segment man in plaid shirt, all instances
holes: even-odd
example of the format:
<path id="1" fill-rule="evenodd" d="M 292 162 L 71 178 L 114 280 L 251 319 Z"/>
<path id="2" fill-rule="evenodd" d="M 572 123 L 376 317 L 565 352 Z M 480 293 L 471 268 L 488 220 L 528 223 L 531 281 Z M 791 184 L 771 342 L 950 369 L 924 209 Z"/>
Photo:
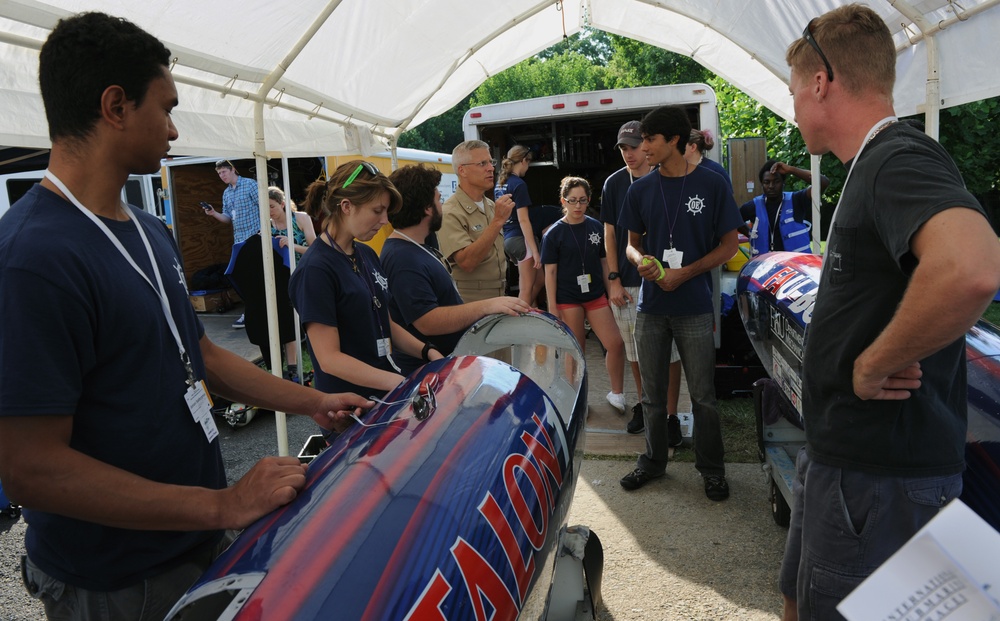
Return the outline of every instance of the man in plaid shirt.
<path id="1" fill-rule="evenodd" d="M 221 222 L 233 224 L 234 245 L 242 242 L 260 231 L 260 216 L 258 202 L 258 186 L 255 180 L 241 177 L 236 171 L 232 163 L 227 160 L 221 160 L 216 163 L 216 170 L 220 178 L 227 186 L 223 194 L 223 209 L 222 214 L 211 208 L 205 208 L 206 214 Z M 241 315 L 233 324 L 234 328 L 244 328 L 245 316 Z"/>

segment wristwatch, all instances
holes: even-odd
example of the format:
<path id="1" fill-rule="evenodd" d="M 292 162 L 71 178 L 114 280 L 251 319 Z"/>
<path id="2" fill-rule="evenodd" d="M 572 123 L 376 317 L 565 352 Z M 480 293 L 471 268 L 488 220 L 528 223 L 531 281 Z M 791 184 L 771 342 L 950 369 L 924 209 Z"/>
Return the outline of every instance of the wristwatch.
<path id="1" fill-rule="evenodd" d="M 608 275 L 608 279 L 613 281 L 619 278 L 619 272 L 610 272 Z"/>

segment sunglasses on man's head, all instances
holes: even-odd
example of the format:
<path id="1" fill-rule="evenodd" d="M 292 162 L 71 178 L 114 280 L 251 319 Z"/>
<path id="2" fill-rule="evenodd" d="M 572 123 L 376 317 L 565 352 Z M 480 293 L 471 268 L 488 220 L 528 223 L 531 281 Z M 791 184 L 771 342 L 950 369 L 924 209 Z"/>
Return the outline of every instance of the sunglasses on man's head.
<path id="1" fill-rule="evenodd" d="M 361 162 L 347 179 L 342 186 L 342 189 L 346 188 L 353 182 L 364 169 L 374 177 L 378 176 L 380 172 L 374 165 L 368 162 Z"/>
<path id="2" fill-rule="evenodd" d="M 832 67 L 826 56 L 814 38 L 811 31 L 815 18 L 806 25 L 802 35 L 804 39 L 818 54 L 824 63 L 829 82 L 834 80 Z"/>

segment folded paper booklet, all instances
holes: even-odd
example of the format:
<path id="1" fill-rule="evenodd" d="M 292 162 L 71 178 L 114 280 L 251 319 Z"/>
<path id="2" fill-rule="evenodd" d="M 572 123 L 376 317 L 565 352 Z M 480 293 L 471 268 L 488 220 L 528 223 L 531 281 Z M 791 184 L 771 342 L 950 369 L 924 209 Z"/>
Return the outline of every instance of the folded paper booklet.
<path id="1" fill-rule="evenodd" d="M 962 502 L 954 500 L 838 605 L 838 611 L 849 621 L 940 621 L 1000 621 L 1000 534 Z"/>

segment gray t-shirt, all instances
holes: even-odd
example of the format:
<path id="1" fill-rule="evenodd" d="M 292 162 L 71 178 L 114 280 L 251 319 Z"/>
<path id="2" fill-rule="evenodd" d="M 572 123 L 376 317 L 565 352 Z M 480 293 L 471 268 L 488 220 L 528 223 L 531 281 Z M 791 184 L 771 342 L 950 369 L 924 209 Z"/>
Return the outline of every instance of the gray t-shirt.
<path id="1" fill-rule="evenodd" d="M 804 413 L 810 457 L 827 465 L 895 476 L 939 476 L 963 471 L 966 425 L 966 370 L 963 337 L 922 361 L 922 386 L 904 401 L 860 400 L 853 392 L 853 364 L 861 352 L 881 333 L 894 315 L 917 262 L 909 246 L 913 236 L 932 216 L 953 206 L 983 210 L 966 188 L 956 165 L 938 143 L 909 126 L 897 123 L 885 129 L 864 149 L 851 174 L 830 234 L 816 305 L 808 332 L 804 358 Z M 925 291 L 920 295 L 945 296 L 947 291 Z"/>

